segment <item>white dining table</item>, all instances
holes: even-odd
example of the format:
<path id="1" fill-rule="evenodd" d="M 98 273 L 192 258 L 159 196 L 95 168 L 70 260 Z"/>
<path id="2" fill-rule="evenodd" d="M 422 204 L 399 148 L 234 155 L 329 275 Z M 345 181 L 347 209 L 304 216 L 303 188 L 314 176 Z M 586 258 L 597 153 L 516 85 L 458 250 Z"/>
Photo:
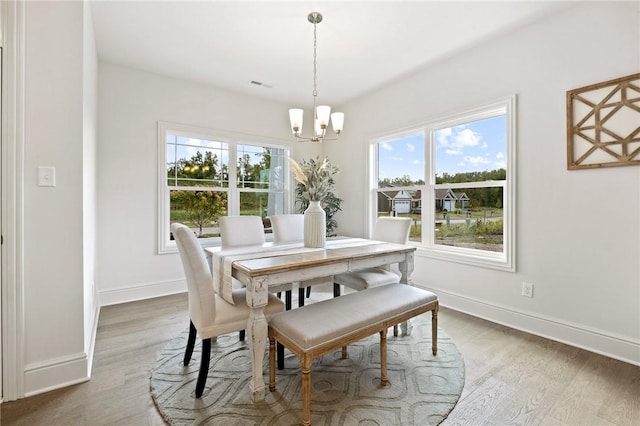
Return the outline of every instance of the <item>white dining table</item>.
<path id="1" fill-rule="evenodd" d="M 249 385 L 251 396 L 254 402 L 265 398 L 265 385 L 263 377 L 263 365 L 267 342 L 267 323 L 263 310 L 267 303 L 268 293 L 285 284 L 315 279 L 377 266 L 397 263 L 402 276 L 400 282 L 409 284 L 414 265 L 414 253 L 416 248 L 411 246 L 357 238 L 341 238 L 328 240 L 325 248 L 304 248 L 302 243 L 280 246 L 270 243 L 258 247 L 254 246 L 242 249 L 224 250 L 217 248 L 205 248 L 212 266 L 215 286 L 220 286 L 220 292 L 226 291 L 221 287 L 230 286 L 231 276 L 246 285 L 246 301 L 251 310 L 247 326 L 248 343 L 250 347 L 252 366 L 252 379 Z M 403 323 L 403 332 L 408 334 L 407 325 Z"/>

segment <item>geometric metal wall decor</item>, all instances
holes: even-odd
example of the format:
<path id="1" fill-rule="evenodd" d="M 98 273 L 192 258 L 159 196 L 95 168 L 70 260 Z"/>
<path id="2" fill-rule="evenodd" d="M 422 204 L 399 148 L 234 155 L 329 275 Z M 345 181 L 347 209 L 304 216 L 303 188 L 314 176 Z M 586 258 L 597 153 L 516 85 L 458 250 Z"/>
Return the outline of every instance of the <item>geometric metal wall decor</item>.
<path id="1" fill-rule="evenodd" d="M 568 170 L 591 168 L 633 165 L 640 165 L 640 73 L 572 90 L 567 92 L 567 166 Z"/>

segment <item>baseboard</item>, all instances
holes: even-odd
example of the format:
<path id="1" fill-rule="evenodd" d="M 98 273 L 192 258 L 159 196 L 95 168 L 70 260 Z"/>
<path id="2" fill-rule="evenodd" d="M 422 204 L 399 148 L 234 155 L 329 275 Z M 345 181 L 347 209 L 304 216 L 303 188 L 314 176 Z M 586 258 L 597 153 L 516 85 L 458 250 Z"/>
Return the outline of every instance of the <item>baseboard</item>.
<path id="1" fill-rule="evenodd" d="M 559 319 L 521 311 L 497 305 L 481 300 L 454 293 L 438 288 L 426 288 L 437 294 L 441 305 L 448 308 L 535 335 L 583 349 L 625 362 L 636 365 L 640 365 L 640 341 L 635 339 L 591 328 L 578 324 L 573 324 Z"/>
<path id="2" fill-rule="evenodd" d="M 116 289 L 99 291 L 100 306 L 106 306 L 159 297 L 188 291 L 187 290 L 185 280 L 175 280 L 171 281 L 167 281 L 151 283 L 146 283 L 133 286 Z"/>
<path id="3" fill-rule="evenodd" d="M 79 383 L 88 381 L 88 357 L 86 353 L 79 353 L 68 356 L 31 364 L 25 366 L 24 395 L 26 397 L 46 392 Z"/>

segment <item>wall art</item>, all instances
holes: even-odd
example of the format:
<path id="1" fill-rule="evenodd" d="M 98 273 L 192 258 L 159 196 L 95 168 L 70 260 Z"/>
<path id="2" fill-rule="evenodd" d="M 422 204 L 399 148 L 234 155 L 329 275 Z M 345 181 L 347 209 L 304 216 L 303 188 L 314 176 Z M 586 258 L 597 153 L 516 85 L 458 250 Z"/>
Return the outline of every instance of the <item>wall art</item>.
<path id="1" fill-rule="evenodd" d="M 566 95 L 567 107 L 567 166 L 568 170 L 633 165 L 640 165 L 640 73 L 615 79 L 568 91 Z"/>

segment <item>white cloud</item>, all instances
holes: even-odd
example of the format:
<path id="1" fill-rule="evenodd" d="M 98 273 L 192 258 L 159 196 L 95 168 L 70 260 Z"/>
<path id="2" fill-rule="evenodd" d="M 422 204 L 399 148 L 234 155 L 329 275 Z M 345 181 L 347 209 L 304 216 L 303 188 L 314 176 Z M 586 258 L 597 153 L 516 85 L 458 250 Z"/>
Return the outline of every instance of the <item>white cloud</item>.
<path id="1" fill-rule="evenodd" d="M 502 152 L 498 152 L 496 155 L 496 159 L 504 159 L 505 157 L 503 153 Z"/>
<path id="2" fill-rule="evenodd" d="M 415 150 L 415 145 L 411 144 L 406 144 L 406 148 L 407 152 L 414 152 Z"/>
<path id="3" fill-rule="evenodd" d="M 471 164 L 475 166 L 482 165 L 486 165 L 491 163 L 491 160 L 483 156 L 478 156 L 474 157 L 468 156 L 464 156 L 463 161 L 467 164 Z"/>
<path id="4" fill-rule="evenodd" d="M 454 144 L 459 147 L 468 147 L 477 146 L 481 139 L 481 135 L 474 132 L 470 129 L 463 129 L 457 133 L 454 140 Z"/>
<path id="5" fill-rule="evenodd" d="M 381 148 L 387 151 L 392 151 L 393 149 L 393 148 L 389 143 L 385 142 L 384 142 L 380 144 Z"/>
<path id="6" fill-rule="evenodd" d="M 446 147 L 450 144 L 450 140 L 449 140 L 452 134 L 452 129 L 450 128 L 445 128 L 447 129 L 442 129 L 437 131 L 437 144 L 440 146 Z"/>
<path id="7" fill-rule="evenodd" d="M 482 136 L 474 131 L 463 126 L 458 126 L 450 128 L 442 129 L 437 131 L 437 141 L 438 147 L 442 147 L 446 148 L 445 152 L 449 155 L 462 155 L 465 148 L 478 146 L 482 140 Z M 483 143 L 483 148 L 487 148 L 487 143 Z"/>

